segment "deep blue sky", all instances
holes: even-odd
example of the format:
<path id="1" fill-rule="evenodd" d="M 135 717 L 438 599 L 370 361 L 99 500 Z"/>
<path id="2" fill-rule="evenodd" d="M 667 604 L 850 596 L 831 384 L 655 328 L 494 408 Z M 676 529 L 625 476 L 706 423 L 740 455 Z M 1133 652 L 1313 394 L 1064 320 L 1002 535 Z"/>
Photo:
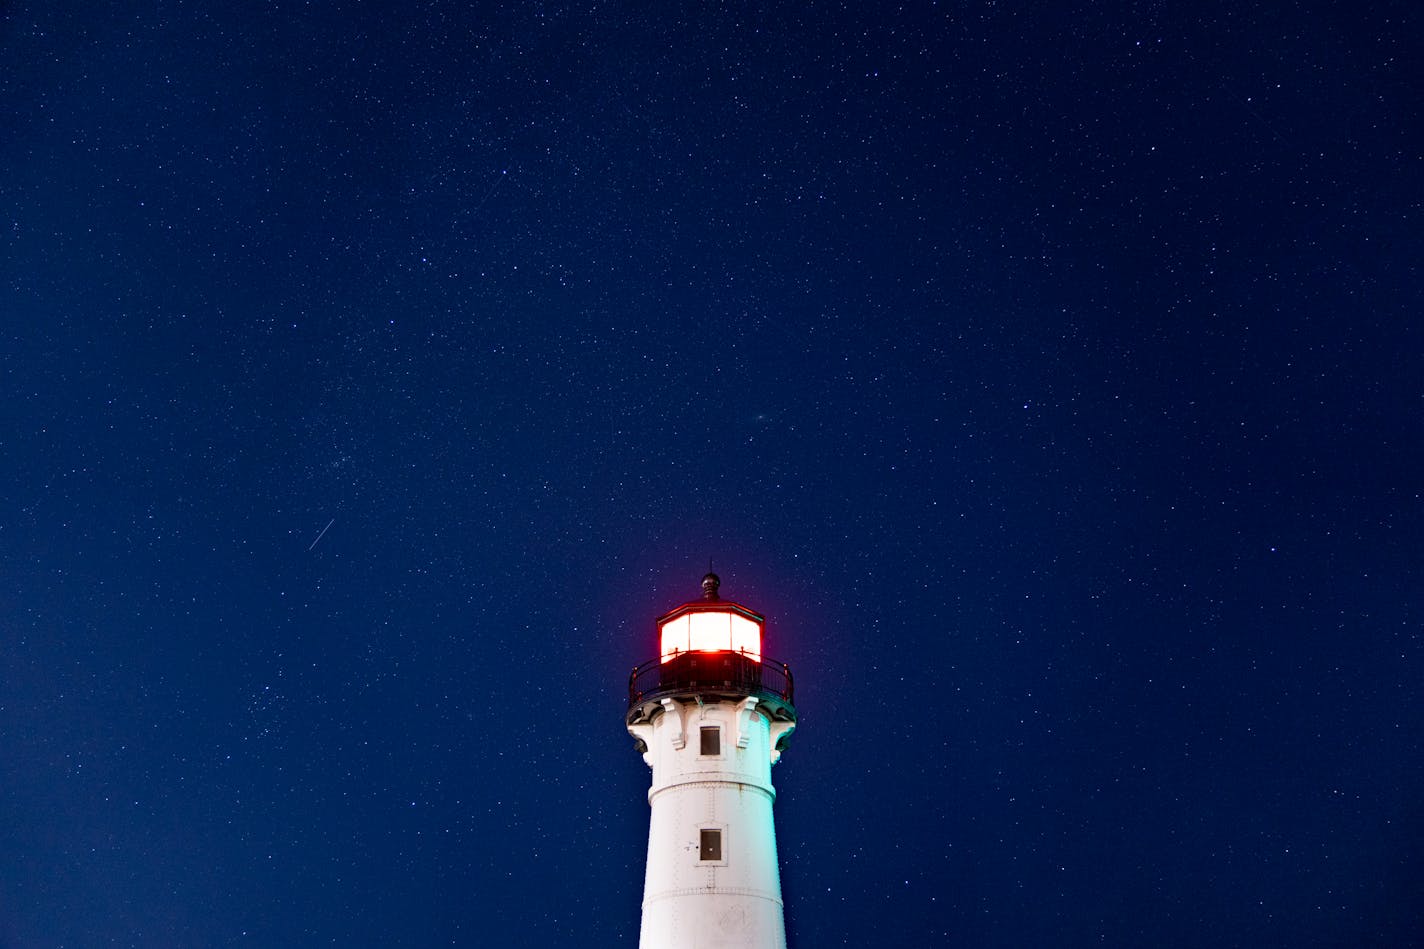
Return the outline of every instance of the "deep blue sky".
<path id="1" fill-rule="evenodd" d="M 606 4 L 59 2 L 0 7 L 0 946 L 632 946 L 637 936 L 649 776 L 622 727 L 627 670 L 654 654 L 653 616 L 694 595 L 712 557 L 729 596 L 769 616 L 767 652 L 793 665 L 802 725 L 773 777 L 792 946 L 1407 946 L 1424 934 L 1424 638 L 1424 374 L 1420 15 L 1416 4 L 973 3 L 874 7 Z"/>

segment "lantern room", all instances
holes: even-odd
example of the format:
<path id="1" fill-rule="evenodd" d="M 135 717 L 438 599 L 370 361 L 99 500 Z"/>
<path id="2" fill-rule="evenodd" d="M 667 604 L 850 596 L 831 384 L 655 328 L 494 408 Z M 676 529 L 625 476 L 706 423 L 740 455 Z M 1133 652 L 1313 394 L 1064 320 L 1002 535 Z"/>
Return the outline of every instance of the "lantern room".
<path id="1" fill-rule="evenodd" d="M 657 619 L 660 645 L 660 660 L 665 663 L 690 652 L 729 652 L 741 654 L 755 661 L 760 661 L 764 617 L 739 605 L 718 600 L 686 603 Z"/>
<path id="2" fill-rule="evenodd" d="M 703 580 L 704 600 L 686 603 L 663 615 L 656 621 L 659 632 L 661 662 L 665 663 L 690 652 L 730 652 L 740 654 L 760 663 L 762 635 L 765 623 L 764 617 L 737 604 L 720 600 L 718 593 L 720 579 L 710 572 Z"/>

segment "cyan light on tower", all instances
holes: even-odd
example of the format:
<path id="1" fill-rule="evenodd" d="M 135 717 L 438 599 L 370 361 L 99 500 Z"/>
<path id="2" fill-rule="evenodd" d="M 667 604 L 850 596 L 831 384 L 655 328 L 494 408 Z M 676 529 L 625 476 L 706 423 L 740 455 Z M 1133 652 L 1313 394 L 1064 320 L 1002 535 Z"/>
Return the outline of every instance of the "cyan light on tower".
<path id="1" fill-rule="evenodd" d="M 627 728 L 652 771 L 650 828 L 639 949 L 784 949 L 786 942 L 773 817 L 774 789 L 769 775 L 796 724 L 792 678 L 788 665 L 762 657 L 764 617 L 740 605 L 719 599 L 719 578 L 710 572 L 703 580 L 703 599 L 679 606 L 657 619 L 659 655 L 634 669 L 630 678 Z"/>

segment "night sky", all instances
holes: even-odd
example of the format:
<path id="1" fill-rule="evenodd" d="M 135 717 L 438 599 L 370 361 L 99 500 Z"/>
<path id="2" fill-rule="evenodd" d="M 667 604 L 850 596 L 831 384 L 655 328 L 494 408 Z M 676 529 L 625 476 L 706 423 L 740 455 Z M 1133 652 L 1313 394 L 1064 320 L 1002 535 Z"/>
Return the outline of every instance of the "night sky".
<path id="1" fill-rule="evenodd" d="M 729 597 L 767 615 L 766 654 L 792 664 L 801 725 L 772 777 L 791 946 L 1411 946 L 1424 939 L 1424 167 L 1424 16 L 1417 3 L 692 4 L 19 2 L 0 6 L 0 947 L 634 946 L 641 904 L 649 774 L 623 727 L 628 670 L 655 655 L 654 616 L 696 595 L 710 558 Z"/>

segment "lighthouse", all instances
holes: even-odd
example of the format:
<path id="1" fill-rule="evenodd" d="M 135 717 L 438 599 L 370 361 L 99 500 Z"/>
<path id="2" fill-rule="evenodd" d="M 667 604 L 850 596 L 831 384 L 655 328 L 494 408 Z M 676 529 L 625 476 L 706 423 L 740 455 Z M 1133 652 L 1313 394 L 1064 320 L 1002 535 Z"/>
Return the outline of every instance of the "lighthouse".
<path id="1" fill-rule="evenodd" d="M 653 775 L 648 798 L 651 810 L 639 949 L 784 949 L 786 942 L 773 816 L 775 794 L 770 773 L 797 724 L 790 667 L 761 655 L 765 618 L 747 607 L 719 598 L 720 579 L 711 572 L 704 577 L 702 599 L 680 605 L 656 619 L 658 656 L 636 667 L 630 677 L 626 726 Z"/>

